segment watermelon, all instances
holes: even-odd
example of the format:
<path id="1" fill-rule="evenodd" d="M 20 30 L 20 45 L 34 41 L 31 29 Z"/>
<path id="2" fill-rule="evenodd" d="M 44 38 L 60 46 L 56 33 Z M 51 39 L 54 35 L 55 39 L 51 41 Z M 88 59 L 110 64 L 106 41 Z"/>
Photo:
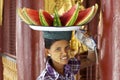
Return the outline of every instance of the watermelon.
<path id="1" fill-rule="evenodd" d="M 59 15 L 58 16 L 58 12 L 55 8 L 54 15 L 53 27 L 54 26 L 62 26 Z"/>
<path id="2" fill-rule="evenodd" d="M 28 8 L 23 8 L 23 11 L 25 15 L 28 19 L 33 25 L 41 25 L 41 23 L 39 19 L 39 12 L 36 10 L 35 10 Z"/>
<path id="3" fill-rule="evenodd" d="M 94 11 L 92 15 L 88 17 L 89 18 L 85 20 L 83 24 L 86 24 L 92 20 L 96 14 L 98 9 L 98 4 L 95 4 L 94 9 Z"/>
<path id="4" fill-rule="evenodd" d="M 40 9 L 39 11 L 28 8 L 18 8 L 17 11 L 18 14 L 21 19 L 27 24 L 33 25 L 48 26 L 80 26 L 86 24 L 92 20 L 96 14 L 98 9 L 98 5 L 96 4 L 90 7 L 83 10 L 80 10 L 80 6 L 77 4 L 70 8 L 67 12 L 64 13 L 60 16 L 59 17 L 58 12 L 55 8 L 54 15 L 49 14 L 47 11 Z"/>
<path id="5" fill-rule="evenodd" d="M 22 20 L 27 24 L 33 24 L 27 19 L 28 18 L 24 15 L 23 10 L 22 8 L 18 8 L 17 11 L 18 15 L 21 19 Z"/>
<path id="6" fill-rule="evenodd" d="M 79 11 L 78 17 L 77 20 L 76 20 L 74 25 L 76 26 L 77 25 L 81 26 L 82 25 L 86 24 L 92 20 L 96 13 L 98 8 L 98 7 L 97 3 L 96 5 L 83 10 Z"/>
<path id="7" fill-rule="evenodd" d="M 39 10 L 39 18 L 42 25 L 43 26 L 52 26 L 53 24 L 53 18 L 47 11 L 43 10 Z"/>
<path id="8" fill-rule="evenodd" d="M 98 8 L 98 4 L 95 4 L 95 7 L 93 15 L 91 19 L 94 19 L 92 18 L 96 15 Z"/>
<path id="9" fill-rule="evenodd" d="M 75 5 L 69 10 L 62 15 L 60 17 L 61 22 L 63 26 L 73 26 L 73 25 L 75 22 L 78 16 L 79 10 L 79 5 L 77 4 Z"/>

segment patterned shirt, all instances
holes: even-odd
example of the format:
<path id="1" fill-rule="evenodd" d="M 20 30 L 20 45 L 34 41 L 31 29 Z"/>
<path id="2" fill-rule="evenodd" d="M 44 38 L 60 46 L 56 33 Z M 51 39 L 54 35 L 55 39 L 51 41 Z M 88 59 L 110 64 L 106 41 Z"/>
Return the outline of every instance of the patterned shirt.
<path id="1" fill-rule="evenodd" d="M 74 74 L 76 74 L 80 68 L 80 61 L 75 58 L 71 58 L 68 63 L 68 64 L 64 66 L 64 76 L 55 71 L 55 70 L 50 64 L 50 58 L 46 64 L 46 67 L 41 74 L 37 79 L 38 80 L 74 80 Z"/>

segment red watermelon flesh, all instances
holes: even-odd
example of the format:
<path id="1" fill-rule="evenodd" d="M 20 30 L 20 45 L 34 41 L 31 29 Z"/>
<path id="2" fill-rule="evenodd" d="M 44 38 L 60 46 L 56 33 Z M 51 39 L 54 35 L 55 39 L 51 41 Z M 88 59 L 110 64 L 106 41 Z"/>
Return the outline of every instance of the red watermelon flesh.
<path id="1" fill-rule="evenodd" d="M 34 25 L 41 25 L 41 23 L 39 19 L 39 12 L 36 10 L 35 10 L 28 8 L 24 8 L 24 10 L 25 14 L 32 23 Z"/>
<path id="2" fill-rule="evenodd" d="M 86 24 L 92 20 L 96 14 L 98 9 L 98 4 L 95 4 L 94 9 L 94 11 L 91 11 L 91 16 L 90 14 L 86 20 L 85 20 L 83 24 Z"/>
<path id="3" fill-rule="evenodd" d="M 60 16 L 60 19 L 62 24 L 62 26 L 72 26 L 74 24 L 75 21 L 74 18 L 78 19 L 76 17 L 78 16 L 78 14 L 76 14 L 78 10 L 78 5 L 74 5 L 71 9 L 66 12 L 63 15 Z M 70 25 L 69 24 L 72 20 L 74 20 L 74 22 Z M 75 14 L 76 14 L 76 15 Z"/>
<path id="4" fill-rule="evenodd" d="M 42 13 L 45 19 L 48 24 L 48 26 L 52 26 L 53 24 L 53 17 L 47 12 L 43 10 L 42 9 Z"/>
<path id="5" fill-rule="evenodd" d="M 92 19 L 94 15 L 93 15 L 95 7 L 94 9 L 94 6 L 93 6 L 91 7 L 90 7 L 84 10 L 79 11 L 78 17 L 74 25 L 82 25 L 87 23 Z"/>

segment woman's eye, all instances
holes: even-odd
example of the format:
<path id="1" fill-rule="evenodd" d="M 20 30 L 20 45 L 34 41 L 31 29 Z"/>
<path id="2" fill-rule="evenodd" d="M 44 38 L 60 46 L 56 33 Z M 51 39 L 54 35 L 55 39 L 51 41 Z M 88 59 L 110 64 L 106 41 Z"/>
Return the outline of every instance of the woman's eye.
<path id="1" fill-rule="evenodd" d="M 60 51 L 62 49 L 60 47 L 56 49 L 56 51 Z"/>
<path id="2" fill-rule="evenodd" d="M 70 46 L 68 46 L 67 45 L 66 50 L 69 50 L 70 48 Z"/>

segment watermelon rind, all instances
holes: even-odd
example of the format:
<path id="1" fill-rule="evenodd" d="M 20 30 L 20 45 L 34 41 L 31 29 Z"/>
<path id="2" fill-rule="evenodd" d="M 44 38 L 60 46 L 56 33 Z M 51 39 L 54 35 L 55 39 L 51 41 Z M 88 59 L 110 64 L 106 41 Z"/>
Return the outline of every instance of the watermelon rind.
<path id="1" fill-rule="evenodd" d="M 31 23 L 33 24 L 31 25 L 40 25 L 40 23 L 38 24 L 39 23 L 35 22 L 36 21 L 32 19 L 27 12 L 27 8 L 23 8 L 23 13 L 30 22 Z M 38 17 L 39 19 L 39 16 Z"/>
<path id="2" fill-rule="evenodd" d="M 32 24 L 27 18 L 24 14 L 23 9 L 22 8 L 18 8 L 17 11 L 18 15 L 21 19 L 21 20 L 27 24 Z"/>
<path id="3" fill-rule="evenodd" d="M 90 11 L 88 15 L 82 20 L 79 22 L 73 25 L 78 25 L 76 26 L 80 25 L 79 26 L 86 24 L 91 21 L 94 17 L 97 11 L 98 4 L 97 6 L 97 3 L 94 7 L 94 5 L 92 6 Z M 78 16 L 78 18 L 79 18 L 79 17 Z"/>
<path id="4" fill-rule="evenodd" d="M 90 15 L 92 16 L 89 16 L 83 24 L 86 24 L 90 22 L 95 16 L 97 12 L 98 8 L 98 4 L 95 4 L 93 14 Z"/>
<path id="5" fill-rule="evenodd" d="M 75 22 L 78 16 L 80 8 L 79 10 L 79 4 L 76 4 L 77 7 L 75 11 L 69 21 L 66 25 L 66 26 L 70 26 L 74 25 Z"/>
<path id="6" fill-rule="evenodd" d="M 76 4 L 73 6 L 66 12 L 61 15 L 60 18 L 62 25 L 63 26 L 73 26 L 78 16 L 79 10 L 79 4 Z"/>
<path id="7" fill-rule="evenodd" d="M 98 4 L 95 4 L 95 7 L 94 12 L 92 17 L 94 17 L 96 14 L 98 10 Z M 91 19 L 92 19 L 92 18 L 91 17 Z"/>
<path id="8" fill-rule="evenodd" d="M 58 14 L 58 12 L 56 8 L 54 12 L 54 17 L 53 26 L 62 26 L 60 18 Z"/>
<path id="9" fill-rule="evenodd" d="M 85 18 L 81 23 L 83 24 L 81 25 L 88 24 L 86 23 L 90 22 L 90 20 L 92 20 L 94 13 L 94 11 L 95 7 L 93 6 L 92 5 L 92 9 L 88 16 L 86 17 Z"/>
<path id="10" fill-rule="evenodd" d="M 49 25 L 44 17 L 43 13 L 42 15 L 43 10 L 40 9 L 39 12 L 39 18 L 42 25 L 43 26 L 49 26 Z"/>

